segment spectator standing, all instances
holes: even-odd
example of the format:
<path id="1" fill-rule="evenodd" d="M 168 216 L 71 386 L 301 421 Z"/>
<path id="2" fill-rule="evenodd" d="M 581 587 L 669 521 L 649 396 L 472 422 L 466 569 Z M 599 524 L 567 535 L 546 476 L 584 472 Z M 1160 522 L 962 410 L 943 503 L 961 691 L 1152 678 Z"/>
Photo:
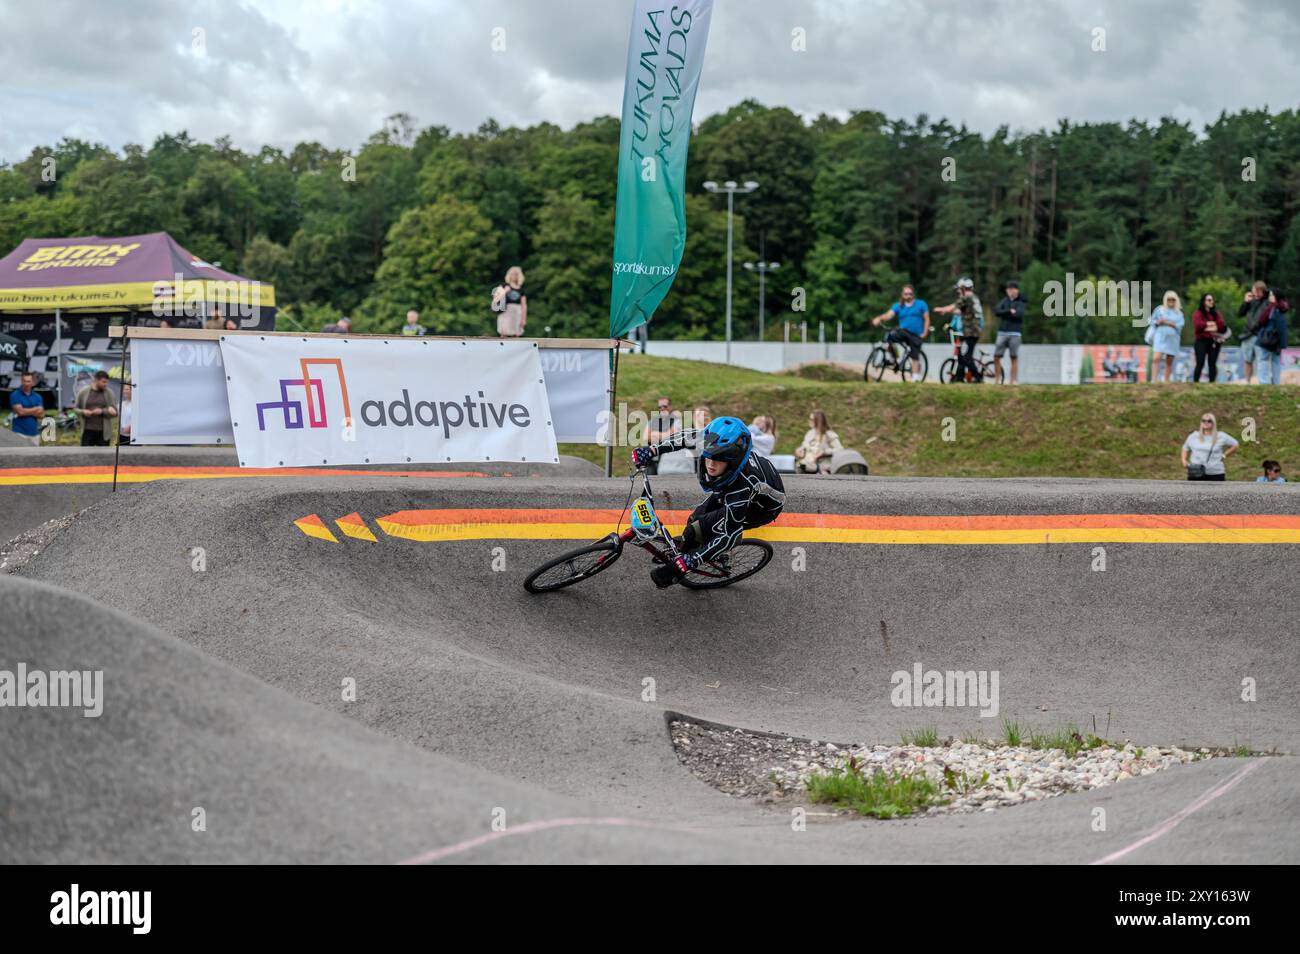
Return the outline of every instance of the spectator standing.
<path id="1" fill-rule="evenodd" d="M 41 425 L 45 414 L 43 399 L 34 389 L 35 380 L 32 372 L 24 372 L 21 376 L 19 389 L 10 393 L 10 406 L 15 416 L 12 426 L 12 432 L 35 446 L 39 446 Z"/>
<path id="2" fill-rule="evenodd" d="M 1258 329 L 1258 320 L 1260 313 L 1267 305 L 1268 287 L 1264 281 L 1258 279 L 1247 292 L 1238 312 L 1238 316 L 1244 318 L 1240 341 L 1241 355 L 1243 363 L 1243 376 L 1245 383 L 1250 384 L 1256 360 L 1256 337 Z"/>
<path id="3" fill-rule="evenodd" d="M 1214 414 L 1208 412 L 1202 415 L 1199 429 L 1189 434 L 1182 447 L 1181 456 L 1182 464 L 1186 470 L 1188 480 L 1224 481 L 1226 477 L 1226 458 L 1238 450 L 1238 442 L 1229 435 L 1217 429 L 1217 420 Z"/>
<path id="4" fill-rule="evenodd" d="M 1013 280 L 1006 283 L 1005 296 L 995 308 L 995 314 L 999 320 L 994 353 L 995 367 L 1000 378 L 1003 374 L 1002 358 L 1009 350 L 1010 356 L 1010 368 L 1009 383 L 1015 385 L 1019 383 L 1018 372 L 1018 353 L 1022 338 L 1022 327 L 1027 308 L 1026 302 L 1021 296 L 1018 282 Z"/>
<path id="5" fill-rule="evenodd" d="M 82 423 L 81 446 L 108 446 L 111 427 L 109 420 L 118 415 L 117 403 L 111 390 L 108 386 L 108 373 L 101 370 L 95 373 L 91 385 L 85 388 L 77 394 L 74 405 Z"/>
<path id="6" fill-rule="evenodd" d="M 960 382 L 969 381 L 980 384 L 983 375 L 974 359 L 974 351 L 982 332 L 983 318 L 982 306 L 978 297 L 975 293 L 973 280 L 963 276 L 956 284 L 957 300 L 951 305 L 939 307 L 933 310 L 937 314 L 952 314 L 956 312 L 961 315 L 960 332 L 963 345 L 958 357 L 958 364 L 953 380 Z"/>
<path id="7" fill-rule="evenodd" d="M 1263 475 L 1256 478 L 1256 482 L 1271 483 L 1285 483 L 1286 481 L 1282 474 L 1280 464 L 1277 460 L 1266 460 L 1262 462 Z"/>
<path id="8" fill-rule="evenodd" d="M 497 287 L 493 293 L 493 309 L 498 312 L 497 323 L 497 335 L 503 337 L 518 337 L 522 335 L 526 324 L 527 299 L 522 290 L 525 275 L 519 266 L 512 266 L 506 273 L 505 284 Z"/>
<path id="9" fill-rule="evenodd" d="M 423 336 L 427 334 L 427 329 L 419 323 L 419 312 L 413 309 L 408 311 L 405 323 L 400 331 L 403 336 Z"/>
<path id="10" fill-rule="evenodd" d="M 1288 344 L 1288 317 L 1289 303 L 1280 288 L 1274 288 L 1269 291 L 1266 305 L 1259 311 L 1256 328 L 1257 333 L 1255 347 L 1260 384 L 1281 384 L 1281 352 Z"/>
<path id="11" fill-rule="evenodd" d="M 1181 348 L 1181 332 L 1185 322 L 1181 309 L 1179 297 L 1176 292 L 1169 290 L 1164 295 L 1163 304 L 1153 311 L 1147 338 L 1154 352 L 1152 381 L 1161 381 L 1162 367 L 1165 382 L 1173 381 L 1173 369 L 1174 361 Z"/>
<path id="12" fill-rule="evenodd" d="M 749 428 L 752 437 L 754 450 L 763 455 L 770 457 L 773 453 L 777 437 L 774 419 L 769 416 L 760 415 L 755 417 Z"/>
<path id="13" fill-rule="evenodd" d="M 133 421 L 133 386 L 129 383 L 124 383 L 122 387 L 118 433 L 118 444 L 130 444 Z"/>
<path id="14" fill-rule="evenodd" d="M 836 432 L 830 429 L 827 417 L 822 410 L 814 410 L 809 417 L 810 428 L 806 433 L 802 442 L 795 450 L 796 470 L 802 473 L 810 473 L 825 472 L 829 470 L 829 459 L 833 453 L 843 449 L 841 442 Z"/>
<path id="15" fill-rule="evenodd" d="M 1228 334 L 1226 322 L 1217 308 L 1213 294 L 1206 292 L 1202 297 L 1199 305 L 1193 316 L 1194 332 L 1195 365 L 1193 373 L 1193 382 L 1200 382 L 1203 368 L 1208 364 L 1208 381 L 1214 383 L 1217 379 L 1217 363 L 1222 345 Z"/>

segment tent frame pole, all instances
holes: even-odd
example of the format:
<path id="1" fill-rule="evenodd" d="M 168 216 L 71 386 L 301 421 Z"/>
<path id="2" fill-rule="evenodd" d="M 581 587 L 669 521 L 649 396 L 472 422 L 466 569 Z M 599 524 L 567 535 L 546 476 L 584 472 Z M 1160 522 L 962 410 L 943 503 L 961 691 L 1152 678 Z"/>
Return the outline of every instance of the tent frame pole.
<path id="1" fill-rule="evenodd" d="M 618 337 L 614 339 L 615 346 L 612 361 L 612 370 L 609 407 L 609 439 L 606 444 L 605 455 L 605 475 L 608 479 L 613 476 L 613 455 L 615 423 L 617 419 L 615 415 L 615 406 L 617 387 L 619 354 L 621 350 L 621 341 Z"/>
<path id="2" fill-rule="evenodd" d="M 129 330 L 129 315 L 123 325 L 123 351 L 119 375 L 119 388 L 124 387 L 126 383 L 125 370 L 130 339 Z M 114 446 L 114 456 L 113 479 L 111 493 L 115 493 L 117 488 L 121 441 L 121 420 L 120 401 L 119 399 L 118 434 Z"/>
<path id="3" fill-rule="evenodd" d="M 64 370 L 63 365 L 64 359 L 61 334 L 61 309 L 56 306 L 55 313 L 56 336 L 55 351 L 58 356 L 58 375 L 56 383 L 56 395 L 59 406 L 58 410 L 61 415 L 65 406 L 64 402 L 63 387 Z"/>

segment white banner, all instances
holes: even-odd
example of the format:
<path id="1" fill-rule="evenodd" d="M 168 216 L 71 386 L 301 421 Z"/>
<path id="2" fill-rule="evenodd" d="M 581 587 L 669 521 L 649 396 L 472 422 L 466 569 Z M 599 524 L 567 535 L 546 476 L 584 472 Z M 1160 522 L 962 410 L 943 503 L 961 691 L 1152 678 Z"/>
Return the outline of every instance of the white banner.
<path id="1" fill-rule="evenodd" d="M 557 440 L 561 442 L 584 443 L 602 443 L 598 437 L 602 423 L 608 415 L 610 350 L 599 349 L 544 349 L 539 352 Z"/>
<path id="2" fill-rule="evenodd" d="M 140 338 L 130 341 L 129 360 L 133 385 L 133 416 L 132 439 L 134 443 L 156 445 L 213 444 L 234 444 L 234 439 L 226 393 L 226 384 L 220 349 L 214 340 L 183 341 Z"/>
<path id="3" fill-rule="evenodd" d="M 497 461 L 558 461 L 556 439 L 536 344 L 516 341 L 460 341 L 224 335 L 220 338 L 231 418 L 241 467 L 278 467 L 335 464 L 422 463 Z"/>

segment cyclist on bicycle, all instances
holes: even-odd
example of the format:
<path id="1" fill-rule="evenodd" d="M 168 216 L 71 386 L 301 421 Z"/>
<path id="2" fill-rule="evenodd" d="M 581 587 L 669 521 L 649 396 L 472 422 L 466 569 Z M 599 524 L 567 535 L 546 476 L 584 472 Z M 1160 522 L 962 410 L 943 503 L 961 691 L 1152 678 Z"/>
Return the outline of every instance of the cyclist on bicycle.
<path id="1" fill-rule="evenodd" d="M 701 459 L 698 480 L 708 496 L 691 514 L 681 536 L 675 541 L 680 554 L 673 565 L 656 567 L 651 574 L 652 579 L 659 588 L 669 587 L 703 561 L 714 559 L 734 547 L 743 532 L 772 522 L 781 513 L 785 499 L 783 484 L 770 459 L 753 452 L 752 437 L 746 425 L 736 417 L 722 417 L 714 420 L 701 431 L 679 431 L 662 443 L 634 449 L 632 459 L 635 467 L 643 467 L 663 453 L 698 445 Z"/>
<path id="2" fill-rule="evenodd" d="M 958 363 L 953 379 L 960 382 L 969 380 L 978 384 L 982 379 L 982 373 L 974 358 L 975 348 L 982 332 L 983 320 L 982 304 L 975 293 L 973 280 L 967 277 L 961 277 L 956 284 L 957 300 L 951 305 L 935 308 L 935 314 L 961 315 L 959 333 L 964 347 L 958 355 Z"/>
<path id="3" fill-rule="evenodd" d="M 887 311 L 872 319 L 872 325 L 877 327 L 896 316 L 899 322 L 899 327 L 888 332 L 885 339 L 887 343 L 897 343 L 904 344 L 908 347 L 914 369 L 920 365 L 921 345 L 930 333 L 930 312 L 927 303 L 923 300 L 916 298 L 914 286 L 907 284 L 902 287 L 899 300 Z"/>

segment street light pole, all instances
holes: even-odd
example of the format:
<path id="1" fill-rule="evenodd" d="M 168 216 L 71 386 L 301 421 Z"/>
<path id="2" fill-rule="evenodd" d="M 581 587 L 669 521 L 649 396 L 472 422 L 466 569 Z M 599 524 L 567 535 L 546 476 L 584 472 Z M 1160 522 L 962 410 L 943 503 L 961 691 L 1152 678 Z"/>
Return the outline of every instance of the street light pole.
<path id="1" fill-rule="evenodd" d="M 768 272 L 779 270 L 780 262 L 771 262 L 761 261 L 757 263 L 748 262 L 744 263 L 744 268 L 749 271 L 757 271 L 760 285 L 759 306 L 759 342 L 765 340 L 765 277 Z"/>
<path id="2" fill-rule="evenodd" d="M 726 191 L 728 198 L 727 235 L 726 307 L 726 338 L 725 361 L 729 364 L 731 360 L 732 320 L 732 265 L 733 231 L 734 197 L 736 193 L 746 194 L 758 188 L 759 184 L 751 179 L 740 186 L 731 179 L 719 185 L 716 181 L 707 181 L 702 184 L 705 190 L 711 193 Z"/>

